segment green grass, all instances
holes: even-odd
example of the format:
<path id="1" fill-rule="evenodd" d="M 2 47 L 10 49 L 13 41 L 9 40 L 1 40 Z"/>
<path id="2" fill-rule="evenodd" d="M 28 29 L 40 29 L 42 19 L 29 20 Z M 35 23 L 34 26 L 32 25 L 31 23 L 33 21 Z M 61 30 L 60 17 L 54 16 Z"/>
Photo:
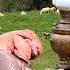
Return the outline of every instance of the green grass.
<path id="1" fill-rule="evenodd" d="M 36 11 L 32 11 L 26 12 L 28 13 L 24 16 L 22 16 L 21 17 L 20 12 L 13 12 L 9 13 L 11 12 L 7 12 L 3 13 L 6 15 L 4 17 L 0 17 L 0 25 L 3 29 L 0 30 L 0 33 L 2 33 L 14 30 L 25 29 L 30 29 L 36 32 L 36 33 L 40 38 L 41 41 L 44 46 L 44 50 L 42 55 L 34 60 L 31 61 L 31 65 L 34 70 L 45 70 L 45 68 L 50 67 L 51 68 L 52 67 L 56 67 L 56 63 L 57 64 L 59 60 L 57 54 L 54 52 L 53 51 L 50 46 L 49 40 L 46 40 L 44 37 L 43 32 L 46 32 L 51 33 L 52 31 L 52 25 L 58 21 L 60 17 L 56 15 L 54 14 L 56 13 L 54 13 L 47 15 L 41 15 L 40 16 L 39 11 L 34 10 Z"/>

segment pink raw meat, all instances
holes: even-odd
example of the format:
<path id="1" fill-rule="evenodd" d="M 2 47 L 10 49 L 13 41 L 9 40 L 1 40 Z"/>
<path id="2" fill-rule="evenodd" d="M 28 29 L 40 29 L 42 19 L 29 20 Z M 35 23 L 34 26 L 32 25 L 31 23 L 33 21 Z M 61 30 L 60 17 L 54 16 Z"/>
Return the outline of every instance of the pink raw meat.
<path id="1" fill-rule="evenodd" d="M 11 53 L 13 53 L 18 57 L 28 62 L 29 62 L 30 59 L 34 59 L 35 58 L 41 54 L 42 54 L 43 47 L 37 35 L 31 30 L 26 29 L 24 30 L 20 30 L 8 32 L 0 35 L 0 50 L 7 50 Z"/>

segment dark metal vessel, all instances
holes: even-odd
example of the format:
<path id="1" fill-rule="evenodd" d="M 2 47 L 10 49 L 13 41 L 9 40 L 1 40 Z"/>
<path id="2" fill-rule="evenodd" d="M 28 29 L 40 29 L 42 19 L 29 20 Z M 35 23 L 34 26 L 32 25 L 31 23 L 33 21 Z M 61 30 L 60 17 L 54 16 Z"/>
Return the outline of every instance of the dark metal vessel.
<path id="1" fill-rule="evenodd" d="M 60 14 L 62 18 L 59 22 L 60 23 L 56 24 L 50 36 L 48 33 L 44 33 L 44 35 L 46 36 L 46 40 L 49 35 L 50 37 L 51 48 L 59 55 L 60 60 L 59 65 L 59 69 L 66 70 L 70 70 L 70 11 L 68 11 L 60 10 Z"/>

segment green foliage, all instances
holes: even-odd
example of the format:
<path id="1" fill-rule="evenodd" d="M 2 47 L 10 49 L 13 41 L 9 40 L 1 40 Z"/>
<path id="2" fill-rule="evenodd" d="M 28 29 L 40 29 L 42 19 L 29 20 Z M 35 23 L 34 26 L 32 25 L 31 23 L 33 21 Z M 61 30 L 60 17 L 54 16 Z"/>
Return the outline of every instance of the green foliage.
<path id="1" fill-rule="evenodd" d="M 28 10 L 36 9 L 40 9 L 46 6 L 51 6 L 52 2 L 51 4 L 51 0 L 0 0 L 0 11 L 15 11 Z"/>
<path id="2" fill-rule="evenodd" d="M 34 0 L 0 0 L 0 11 L 5 11 L 3 10 L 10 11 L 16 11 L 21 10 L 19 11 L 24 10 L 28 10 L 32 9 L 33 1 Z"/>
<path id="3" fill-rule="evenodd" d="M 9 0 L 0 0 L 0 11 L 2 11 L 6 10 L 9 4 Z"/>
<path id="4" fill-rule="evenodd" d="M 14 1 L 14 8 L 17 10 L 21 10 L 19 11 L 24 10 L 28 10 L 32 9 L 32 2 L 33 4 L 32 0 L 18 0 Z M 12 3 L 13 3 L 13 2 L 12 1 Z"/>

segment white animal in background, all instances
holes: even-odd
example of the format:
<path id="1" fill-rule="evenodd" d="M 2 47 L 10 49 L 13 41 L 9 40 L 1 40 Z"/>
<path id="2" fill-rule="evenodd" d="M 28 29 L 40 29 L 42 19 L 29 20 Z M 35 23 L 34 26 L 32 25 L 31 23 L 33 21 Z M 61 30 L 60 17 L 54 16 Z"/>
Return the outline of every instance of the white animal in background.
<path id="1" fill-rule="evenodd" d="M 44 8 L 40 11 L 40 14 L 43 14 L 48 13 L 49 15 L 50 11 L 50 8 L 48 7 Z"/>
<path id="2" fill-rule="evenodd" d="M 4 14 L 0 12 L 0 16 L 4 16 Z"/>
<path id="3" fill-rule="evenodd" d="M 56 8 L 54 7 L 49 8 L 51 7 L 45 7 L 47 8 L 43 8 L 40 12 L 40 14 L 46 14 L 44 13 L 50 14 L 48 13 L 52 12 L 56 11 Z"/>
<path id="4" fill-rule="evenodd" d="M 23 11 L 22 10 L 21 15 L 26 15 L 27 13 Z"/>
<path id="5" fill-rule="evenodd" d="M 57 8 L 56 13 L 56 15 L 60 15 L 60 12 Z"/>
<path id="6" fill-rule="evenodd" d="M 50 10 L 52 12 L 53 12 L 57 9 L 55 7 L 51 7 Z"/>

